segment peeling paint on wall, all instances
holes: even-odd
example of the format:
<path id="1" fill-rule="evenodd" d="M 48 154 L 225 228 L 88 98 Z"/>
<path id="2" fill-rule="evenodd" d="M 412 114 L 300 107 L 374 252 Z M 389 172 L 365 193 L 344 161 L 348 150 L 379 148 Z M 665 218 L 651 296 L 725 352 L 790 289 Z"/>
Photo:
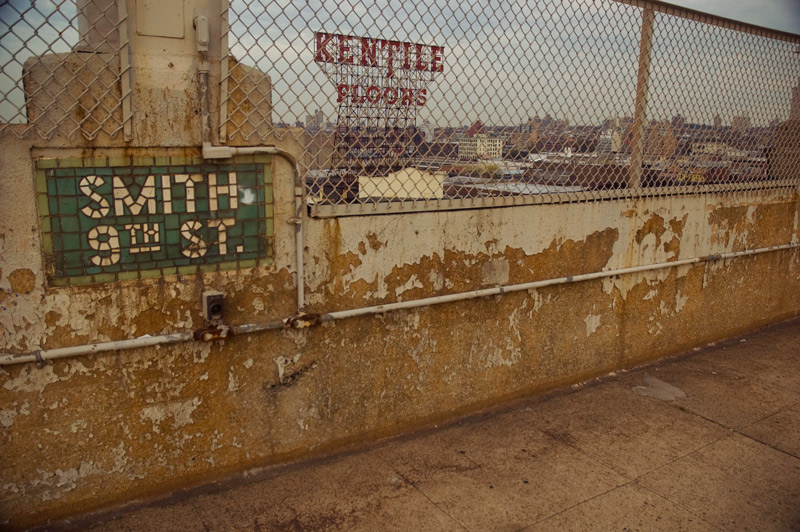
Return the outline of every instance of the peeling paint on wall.
<path id="1" fill-rule="evenodd" d="M 597 314 L 589 314 L 584 320 L 586 324 L 586 336 L 593 334 L 597 330 L 601 323 L 602 315 Z"/>
<path id="2" fill-rule="evenodd" d="M 335 322 L 309 329 L 271 331 L 230 338 L 216 344 L 194 343 L 101 354 L 36 367 L 30 364 L 0 370 L 0 453 L 16 458 L 4 469 L 0 483 L 0 510 L 20 524 L 69 514 L 72 510 L 170 491 L 229 472 L 334 450 L 346 443 L 406 431 L 448 416 L 672 353 L 800 312 L 800 267 L 796 250 L 666 269 Z M 324 312 L 654 263 L 789 242 L 798 238 L 800 205 L 796 191 L 773 191 L 743 196 L 710 194 L 675 198 L 640 198 L 586 203 L 307 220 L 305 260 L 308 312 Z M 275 165 L 275 262 L 272 266 L 81 287 L 45 288 L 36 209 L 28 159 L 15 157 L 31 148 L 14 139 L 0 151 L 4 169 L 21 179 L 0 180 L 0 203 L 12 202 L 18 215 L 0 222 L 0 343 L 5 353 L 190 330 L 203 325 L 198 299 L 203 290 L 214 289 L 226 294 L 226 324 L 277 320 L 295 313 L 292 175 L 288 165 Z"/>
<path id="3" fill-rule="evenodd" d="M 152 424 L 152 430 L 156 433 L 160 433 L 160 428 L 163 422 L 171 417 L 171 429 L 173 430 L 184 426 L 193 422 L 191 415 L 203 401 L 199 398 L 195 398 L 190 400 L 158 405 L 144 408 L 141 412 L 142 419 L 149 420 Z"/>

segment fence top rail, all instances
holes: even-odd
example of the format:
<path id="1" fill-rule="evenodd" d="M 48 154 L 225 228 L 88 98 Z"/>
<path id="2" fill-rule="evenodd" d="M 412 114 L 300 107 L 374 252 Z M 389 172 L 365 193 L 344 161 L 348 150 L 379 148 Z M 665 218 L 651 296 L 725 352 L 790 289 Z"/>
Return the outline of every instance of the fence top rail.
<path id="1" fill-rule="evenodd" d="M 800 45 L 800 35 L 727 18 L 679 6 L 656 0 L 614 0 L 619 3 L 636 7 L 653 9 L 653 11 L 723 28 L 764 37 L 771 38 Z"/>

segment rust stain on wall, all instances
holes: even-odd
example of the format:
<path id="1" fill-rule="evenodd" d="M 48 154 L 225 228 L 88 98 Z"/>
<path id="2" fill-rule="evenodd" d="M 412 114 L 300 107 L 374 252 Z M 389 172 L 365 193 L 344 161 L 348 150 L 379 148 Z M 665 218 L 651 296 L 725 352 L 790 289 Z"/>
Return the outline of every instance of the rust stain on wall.
<path id="1" fill-rule="evenodd" d="M 688 214 L 686 214 L 681 218 L 674 217 L 668 221 L 669 227 L 673 235 L 673 236 L 669 241 L 665 241 L 663 248 L 665 253 L 669 255 L 667 259 L 669 261 L 673 261 L 678 259 L 680 255 L 681 245 L 681 241 L 684 229 L 688 220 Z"/>
<path id="2" fill-rule="evenodd" d="M 675 236 L 679 238 L 683 236 L 683 231 L 686 225 L 689 215 L 685 214 L 680 220 L 676 217 L 668 221 L 671 229 Z"/>
<path id="3" fill-rule="evenodd" d="M 42 348 L 49 349 L 76 345 L 80 345 L 93 342 L 93 337 L 86 333 L 78 334 L 70 325 L 60 325 L 52 327 L 46 339 L 42 344 Z"/>
<path id="4" fill-rule="evenodd" d="M 711 237 L 712 244 L 720 244 L 731 250 L 740 250 L 750 248 L 764 247 L 788 243 L 792 240 L 793 229 L 791 221 L 794 217 L 796 210 L 796 202 L 777 202 L 770 203 L 747 205 L 710 207 L 708 215 L 708 222 L 712 230 Z"/>
<path id="5" fill-rule="evenodd" d="M 741 206 L 737 207 L 718 207 L 713 209 L 708 215 L 708 222 L 712 229 L 711 240 L 711 244 L 720 244 L 726 247 L 733 246 L 734 249 L 742 249 L 746 244 L 746 229 L 748 224 L 747 217 L 748 206 Z"/>
<path id="6" fill-rule="evenodd" d="M 751 224 L 748 230 L 748 245 L 762 247 L 785 244 L 792 241 L 793 233 L 792 221 L 796 211 L 796 203 L 784 202 L 780 203 L 769 203 L 756 205 L 750 219 Z"/>
<path id="7" fill-rule="evenodd" d="M 656 247 L 661 246 L 661 238 L 666 231 L 665 221 L 663 217 L 654 213 L 650 217 L 637 231 L 635 237 L 635 242 L 640 245 L 644 242 L 645 237 L 651 234 L 654 235 L 656 242 Z"/>
<path id="8" fill-rule="evenodd" d="M 371 278 L 357 278 L 344 286 L 344 280 L 364 264 L 361 241 L 358 245 L 360 253 L 342 252 L 338 224 L 330 223 L 326 226 L 326 238 L 330 239 L 331 252 L 325 254 L 329 267 L 327 278 L 320 286 L 327 294 L 337 294 L 336 309 L 426 297 L 430 295 L 469 291 L 477 287 L 519 283 L 534 280 L 566 276 L 601 270 L 613 256 L 613 247 L 619 237 L 618 228 L 609 228 L 591 233 L 582 241 L 554 239 L 549 247 L 531 256 L 521 249 L 508 247 L 495 253 L 481 253 L 473 254 L 446 249 L 431 256 L 423 256 L 414 264 L 397 265 L 384 275 Z M 314 305 L 315 312 L 324 310 L 320 305 Z M 371 249 L 378 250 L 381 246 L 370 244 Z"/>
<path id="9" fill-rule="evenodd" d="M 675 236 L 668 242 L 664 242 L 664 251 L 671 255 L 667 260 L 673 261 L 678 259 L 680 252 L 680 240 L 679 236 Z"/>
<path id="10" fill-rule="evenodd" d="M 549 246 L 540 253 L 528 255 L 521 250 L 506 249 L 505 254 L 512 266 L 509 278 L 510 283 L 520 283 L 528 281 L 547 279 L 600 271 L 606 265 L 613 255 L 613 248 L 620 236 L 619 229 L 610 227 L 605 229 L 592 232 L 582 241 L 554 239 Z"/>
<path id="11" fill-rule="evenodd" d="M 383 243 L 379 240 L 378 236 L 373 232 L 368 232 L 365 236 L 370 246 L 373 251 L 378 251 L 382 246 L 383 248 Z"/>
<path id="12" fill-rule="evenodd" d="M 31 293 L 33 291 L 35 284 L 35 274 L 29 269 L 26 268 L 22 269 L 18 269 L 11 272 L 8 277 L 11 287 L 12 292 L 22 295 Z"/>
<path id="13" fill-rule="evenodd" d="M 751 328 L 755 324 L 800 311 L 793 297 L 800 289 L 800 268 L 796 252 L 782 252 L 719 265 L 701 264 L 656 275 L 631 276 L 630 290 L 606 289 L 602 281 L 591 281 L 336 322 L 301 331 L 282 330 L 235 337 L 213 345 L 192 343 L 93 356 L 50 364 L 40 371 L 29 365 L 0 370 L 0 450 L 17 458 L 4 472 L 0 510 L 14 516 L 15 523 L 32 523 L 43 516 L 66 516 L 73 508 L 103 505 L 196 484 L 229 472 L 331 451 L 353 443 L 408 430 L 561 384 L 569 383 Z M 308 260 L 325 280 L 315 290 L 325 296 L 313 310 L 325 311 L 476 289 L 506 279 L 509 284 L 599 271 L 613 263 L 615 245 L 646 242 L 651 233 L 661 249 L 678 257 L 689 220 L 710 221 L 701 206 L 694 218 L 653 215 L 640 227 L 623 213 L 623 223 L 570 239 L 551 232 L 534 254 L 497 236 L 499 228 L 485 229 L 470 253 L 451 245 L 408 263 L 403 263 L 403 229 L 389 240 L 365 222 L 359 235 L 343 235 L 338 220 L 310 221 L 322 228 L 323 246 L 308 251 Z M 21 281 L 16 287 L 27 291 L 5 301 L 14 317 L 13 348 L 55 347 L 200 327 L 199 293 L 212 288 L 226 293 L 226 323 L 235 324 L 282 318 L 295 312 L 294 275 L 289 267 L 263 268 L 87 287 L 51 289 Z M 730 212 L 746 218 L 739 227 L 719 214 L 719 225 L 746 230 L 752 246 L 771 239 L 769 227 L 797 209 L 796 203 L 785 203 Z M 386 252 L 399 259 L 383 269 L 368 268 Z M 786 230 L 773 228 L 782 238 Z"/>

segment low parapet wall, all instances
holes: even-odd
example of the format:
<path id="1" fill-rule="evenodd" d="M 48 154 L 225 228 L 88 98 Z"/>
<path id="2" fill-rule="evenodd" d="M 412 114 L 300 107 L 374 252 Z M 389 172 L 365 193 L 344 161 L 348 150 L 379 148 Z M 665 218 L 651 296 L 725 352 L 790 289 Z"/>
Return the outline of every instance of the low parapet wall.
<path id="1" fill-rule="evenodd" d="M 508 400 L 675 353 L 800 313 L 800 255 L 796 247 L 726 259 L 719 255 L 799 242 L 800 204 L 796 188 L 783 188 L 738 194 L 708 194 L 470 210 L 306 219 L 304 260 L 307 313 L 317 314 L 564 277 L 559 283 L 511 293 L 332 321 L 301 329 L 287 328 L 239 335 L 211 343 L 193 341 L 56 360 L 39 367 L 31 363 L 0 368 L 0 452 L 7 458 L 0 467 L 0 513 L 8 526 L 21 527 L 199 483 L 258 466 L 324 453 L 383 436 L 397 434 Z M 17 353 L 201 329 L 200 293 L 211 289 L 225 294 L 225 325 L 277 321 L 296 314 L 293 168 L 278 156 L 257 159 L 271 176 L 270 260 L 211 271 L 159 270 L 159 274 L 72 284 L 55 282 L 44 243 L 37 175 L 40 160 L 85 161 L 84 166 L 117 163 L 158 165 L 200 157 L 193 149 L 79 151 L 31 148 L 29 143 L 6 137 L 0 151 L 5 176 L 0 182 L 0 291 L 2 352 Z M 583 279 L 580 275 L 663 264 L 656 270 Z"/>

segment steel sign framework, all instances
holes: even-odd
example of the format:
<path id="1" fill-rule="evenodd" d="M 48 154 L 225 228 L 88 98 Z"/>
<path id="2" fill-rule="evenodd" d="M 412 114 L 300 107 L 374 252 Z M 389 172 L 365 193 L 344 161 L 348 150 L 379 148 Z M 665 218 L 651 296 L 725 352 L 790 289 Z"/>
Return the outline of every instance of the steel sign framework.
<path id="1" fill-rule="evenodd" d="M 412 137 L 416 129 L 417 112 L 429 99 L 429 87 L 436 74 L 444 71 L 444 47 L 423 44 L 317 32 L 315 36 L 315 59 L 335 86 L 338 115 L 335 137 L 335 159 L 325 195 L 333 201 L 354 201 L 358 196 L 358 176 L 379 177 L 408 166 L 413 155 L 409 147 L 413 146 Z"/>

